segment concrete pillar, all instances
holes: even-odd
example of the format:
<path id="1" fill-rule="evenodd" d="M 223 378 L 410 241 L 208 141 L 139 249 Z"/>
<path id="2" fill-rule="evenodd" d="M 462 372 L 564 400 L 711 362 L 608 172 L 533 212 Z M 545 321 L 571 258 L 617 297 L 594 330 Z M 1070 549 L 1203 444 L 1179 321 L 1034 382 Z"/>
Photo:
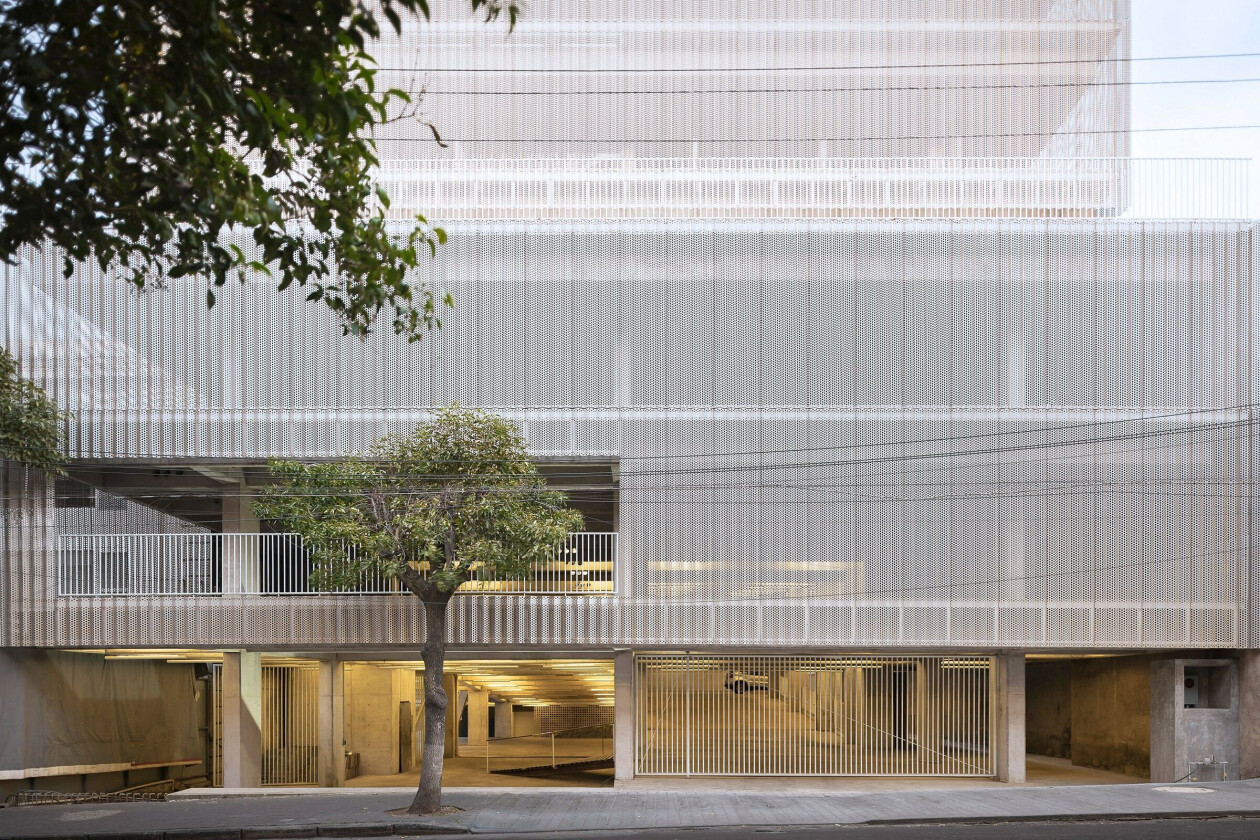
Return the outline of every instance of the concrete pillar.
<path id="1" fill-rule="evenodd" d="M 495 700 L 494 708 L 495 738 L 508 738 L 513 737 L 513 706 L 510 700 L 500 697 Z"/>
<path id="2" fill-rule="evenodd" d="M 261 654 L 253 652 L 224 652 L 221 676 L 223 787 L 228 788 L 256 788 L 262 785 L 261 740 L 262 699 Z"/>
<path id="3" fill-rule="evenodd" d="M 254 512 L 246 485 L 242 483 L 239 487 L 225 493 L 222 499 L 222 523 L 224 536 L 222 551 L 222 584 L 224 593 L 256 593 L 260 591 L 259 547 L 257 535 L 260 529 L 258 517 Z"/>
<path id="4" fill-rule="evenodd" d="M 634 662 L 632 650 L 619 650 L 615 652 L 614 665 L 614 769 L 615 783 L 629 780 L 634 777 L 635 701 L 634 686 Z"/>
<path id="5" fill-rule="evenodd" d="M 1240 750 L 1239 779 L 1260 778 L 1260 650 L 1247 650 L 1241 652 L 1239 667 L 1239 704 Z"/>
<path id="6" fill-rule="evenodd" d="M 445 731 L 444 757 L 453 758 L 458 756 L 458 730 L 460 711 L 458 677 L 454 674 L 443 674 L 443 685 L 447 698 L 447 705 Z"/>
<path id="7" fill-rule="evenodd" d="M 489 722 L 489 691 L 483 688 L 470 688 L 467 695 L 468 717 L 467 744 L 485 746 L 488 740 Z"/>
<path id="8" fill-rule="evenodd" d="M 345 695 L 345 667 L 343 663 L 333 660 L 319 662 L 318 694 L 319 776 L 321 784 L 328 787 L 339 787 L 345 783 L 345 748 L 344 717 Z"/>
<path id="9" fill-rule="evenodd" d="M 998 655 L 995 660 L 993 701 L 996 705 L 995 728 L 992 739 L 995 749 L 995 771 L 997 780 L 1012 783 L 1026 782 L 1025 688 L 1025 656 L 1021 653 Z"/>

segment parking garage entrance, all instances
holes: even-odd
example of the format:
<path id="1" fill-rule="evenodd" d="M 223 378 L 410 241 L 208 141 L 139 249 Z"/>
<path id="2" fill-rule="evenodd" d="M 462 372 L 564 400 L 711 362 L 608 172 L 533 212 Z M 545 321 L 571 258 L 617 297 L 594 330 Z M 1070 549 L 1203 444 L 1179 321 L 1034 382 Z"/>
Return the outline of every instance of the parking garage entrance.
<path id="1" fill-rule="evenodd" d="M 991 777 L 996 773 L 990 735 L 994 728 L 993 659 L 982 656 L 909 656 L 887 655 L 802 656 L 636 654 L 635 659 L 636 728 L 635 775 L 914 776 Z"/>
<path id="2" fill-rule="evenodd" d="M 447 786 L 594 786 L 611 784 L 613 772 L 613 666 L 611 658 L 554 658 L 476 659 L 455 655 L 447 660 L 445 671 L 449 705 L 443 783 Z M 340 696 L 340 732 L 322 740 L 343 744 L 345 762 L 340 777 L 350 786 L 414 787 L 418 780 L 424 732 L 423 665 L 416 659 L 364 659 L 329 663 L 276 654 L 261 657 L 258 693 L 261 784 L 289 786 L 325 784 L 320 757 L 319 668 L 330 669 L 330 693 Z M 223 785 L 223 678 L 221 665 L 210 663 L 210 775 L 214 784 Z"/>

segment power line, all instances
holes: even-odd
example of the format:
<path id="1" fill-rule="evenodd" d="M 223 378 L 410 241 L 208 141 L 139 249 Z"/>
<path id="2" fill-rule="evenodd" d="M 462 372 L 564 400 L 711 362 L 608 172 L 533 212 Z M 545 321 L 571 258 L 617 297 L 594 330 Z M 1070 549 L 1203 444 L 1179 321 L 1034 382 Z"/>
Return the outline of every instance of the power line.
<path id="1" fill-rule="evenodd" d="M 1156 422 L 1205 415 L 1237 413 L 1260 408 L 1260 403 L 1223 406 L 1215 408 L 1196 408 L 1150 414 L 1143 409 L 1124 409 L 1102 408 L 1096 410 L 1111 412 L 1127 410 L 1142 414 L 1135 417 L 1090 420 L 1018 429 L 1009 429 L 925 438 L 918 438 L 866 443 L 857 443 L 765 450 L 724 451 L 689 454 L 641 455 L 623 455 L 614 457 L 617 463 L 669 459 L 679 460 L 701 458 L 718 458 L 810 453 L 824 451 L 842 451 L 919 445 L 931 443 L 952 443 L 960 441 L 1019 435 L 1043 434 L 1124 424 Z M 97 450 L 92 457 L 167 458 L 172 456 L 156 454 Z M 143 472 L 167 467 L 157 465 L 93 464 L 90 469 L 133 470 Z M 847 419 L 845 410 L 819 411 L 818 416 L 830 419 Z M 941 406 L 938 410 L 947 413 L 951 410 L 951 406 Z M 1193 431 L 1200 426 L 1187 426 L 1185 431 Z M 548 473 L 548 475 L 585 475 L 581 474 Z M 1018 420 L 1004 420 L 995 422 L 1026 422 Z M 1089 443 L 1093 438 L 1083 438 L 1080 442 Z M 895 413 L 898 407 L 894 406 L 889 409 Z M 271 414 L 271 409 L 258 409 Z M 449 463 L 467 463 L 456 460 Z"/>
<path id="2" fill-rule="evenodd" d="M 1094 446 L 1104 443 L 1127 441 L 1145 441 L 1155 438 L 1220 431 L 1233 431 L 1255 425 L 1256 417 L 1183 428 L 1155 429 L 1101 437 L 1027 443 L 1018 446 L 977 448 L 973 450 L 901 453 L 839 461 L 806 461 L 775 463 L 754 462 L 730 465 L 676 468 L 672 470 L 621 471 L 622 490 L 626 490 L 626 480 L 675 476 L 731 475 L 740 472 L 765 472 L 882 465 L 910 461 L 944 461 L 962 457 L 1001 455 L 1010 452 L 1040 452 L 1065 448 Z M 439 481 L 476 479 L 462 474 L 393 474 L 386 477 L 386 481 Z M 575 474 L 504 474 L 493 476 L 495 480 L 574 477 L 592 477 L 587 471 Z M 996 466 L 1009 467 L 1028 462 L 1000 462 L 993 465 L 982 463 L 963 463 L 939 468 L 984 468 Z M 526 489 L 521 492 L 563 491 L 562 487 L 542 486 L 537 489 Z M 1108 451 L 1083 453 L 1086 455 L 1108 455 Z M 336 485 L 329 485 L 330 494 L 335 495 Z M 187 491 L 185 495 L 199 495 Z"/>
<path id="3" fill-rule="evenodd" d="M 1241 130 L 1260 129 L 1260 124 L 1236 124 L 1232 125 L 1177 126 L 1146 128 L 1106 129 L 1088 130 L 1060 128 L 1041 132 L 1014 132 L 1002 133 L 837 137 L 745 138 L 741 139 L 717 138 L 619 138 L 599 137 L 577 138 L 443 138 L 444 143 L 558 143 L 671 144 L 704 144 L 813 143 L 828 142 L 843 143 L 929 140 L 1006 139 L 1014 138 L 1095 135 L 1124 135 L 1140 133 Z M 432 141 L 432 136 L 380 136 L 373 138 L 378 141 Z"/>
<path id="4" fill-rule="evenodd" d="M 914 64 L 790 66 L 661 68 L 618 68 L 612 69 L 583 67 L 565 68 L 549 67 L 504 69 L 496 68 L 435 68 L 380 66 L 374 68 L 380 71 L 434 73 L 486 73 L 499 74 L 518 73 L 541 74 L 603 74 L 626 73 L 641 74 L 664 73 L 787 72 L 824 72 L 878 70 L 906 70 L 1005 67 L 1039 67 L 1084 64 L 1131 63 L 1140 62 L 1248 58 L 1260 56 L 1260 52 L 1229 53 L 1131 57 L 1063 59 L 1049 59 L 1022 61 L 969 62 Z"/>
<path id="5" fill-rule="evenodd" d="M 1260 82 L 1260 77 L 1223 78 L 1167 80 L 1016 84 L 908 86 L 832 87 L 807 88 L 793 87 L 668 89 L 642 90 L 618 89 L 554 91 L 527 90 L 523 91 L 452 89 L 424 90 L 424 96 L 449 95 L 522 97 L 533 96 L 609 96 L 632 95 L 662 96 L 708 94 L 842 93 L 992 90 L 1003 90 L 1120 87 L 1176 85 L 1248 83 Z"/>
<path id="6" fill-rule="evenodd" d="M 715 506 L 748 503 L 727 500 L 675 499 L 675 494 L 690 493 L 704 494 L 787 490 L 814 492 L 885 489 L 908 486 L 969 488 L 974 486 L 1035 483 L 1047 485 L 1047 491 L 1022 490 L 1022 498 L 1072 496 L 1117 484 L 1118 480 L 1046 479 L 976 480 L 951 478 L 908 485 L 904 482 L 907 472 L 892 473 L 885 480 L 846 484 L 781 480 L 762 480 L 717 484 L 673 484 L 623 485 L 617 488 L 596 488 L 588 491 L 616 496 L 618 501 L 630 504 L 701 504 Z M 1254 484 L 1249 479 L 1189 480 L 1173 478 L 1157 478 L 1132 482 L 1136 491 L 1155 498 L 1173 495 L 1173 490 L 1159 490 L 1158 486 L 1174 483 L 1185 485 L 1201 484 L 1247 488 Z M 953 492 L 944 496 L 840 498 L 852 502 L 893 502 L 941 500 L 992 499 L 1014 497 L 1015 493 L 981 493 Z M 1052 459 L 1074 457 L 1069 452 L 1028 461 L 967 464 L 960 467 L 941 466 L 933 469 L 1015 469 L 1021 466 L 1040 466 Z M 1168 443 L 1161 446 L 1147 446 L 1088 453 L 1096 458 L 1132 452 L 1148 453 L 1157 449 L 1180 448 L 1185 444 Z M 348 496 L 361 494 L 361 489 L 332 487 L 322 492 L 288 492 L 289 497 Z M 204 496 L 194 491 L 168 491 L 160 493 L 139 493 L 127 498 L 153 500 Z M 550 491 L 555 488 L 478 488 L 474 486 L 467 491 L 524 495 Z M 389 491 L 392 496 L 432 496 L 436 491 L 400 488 Z M 1201 493 L 1177 495 L 1198 498 L 1239 499 L 1240 492 L 1215 494 Z M 256 492 L 221 493 L 221 498 L 254 498 Z M 1075 486 L 1073 493 L 1054 493 L 1064 485 Z M 656 498 L 641 500 L 633 498 L 637 494 L 650 494 Z M 752 466 L 742 472 L 765 472 Z M 25 498 L 43 498 L 29 493 Z"/>
<path id="7" fill-rule="evenodd" d="M 622 471 L 619 493 L 686 490 L 685 484 L 634 484 L 640 478 L 685 477 L 739 473 L 759 473 L 873 466 L 919 460 L 949 461 L 956 457 L 1016 453 L 1034 453 L 1032 460 L 984 462 L 956 464 L 950 463 L 892 474 L 890 479 L 868 484 L 845 485 L 853 487 L 885 486 L 909 475 L 951 470 L 1015 469 L 1062 458 L 1087 458 L 1192 446 L 1194 442 L 1172 442 L 1159 446 L 1144 445 L 1130 448 L 1097 449 L 1097 444 L 1127 441 L 1147 441 L 1151 439 L 1220 431 L 1233 431 L 1254 425 L 1256 418 L 1170 429 L 1147 430 L 1103 437 L 1079 438 L 971 450 L 897 454 L 847 460 L 770 463 L 754 462 L 745 464 L 660 470 Z M 465 477 L 459 474 L 416 474 L 393 474 L 389 479 L 399 481 L 438 481 Z M 734 485 L 692 485 L 691 489 L 712 490 L 770 486 L 774 483 L 760 482 Z M 136 498 L 194 497 L 207 494 L 190 490 L 156 494 L 137 494 Z M 537 488 L 505 488 L 494 491 L 530 494 L 555 490 L 565 492 L 564 488 L 545 485 Z M 590 472 L 538 474 L 540 479 L 591 478 Z M 1047 451 L 1091 446 L 1095 451 L 1078 453 L 1043 454 Z M 220 492 L 214 494 L 224 498 L 253 496 L 250 492 Z M 390 492 L 399 495 L 414 493 L 420 495 L 430 491 L 397 489 Z M 140 472 L 151 472 L 151 468 L 121 465 L 120 473 L 130 468 Z M 500 479 L 535 477 L 530 474 L 503 474 Z M 338 487 L 330 486 L 327 493 L 313 493 L 307 495 L 336 495 Z M 680 460 L 688 460 L 690 456 L 674 456 Z M 950 438 L 939 438 L 936 442 L 948 442 Z M 957 436 L 961 440 L 977 436 Z M 206 493 L 219 488 L 207 487 Z"/>

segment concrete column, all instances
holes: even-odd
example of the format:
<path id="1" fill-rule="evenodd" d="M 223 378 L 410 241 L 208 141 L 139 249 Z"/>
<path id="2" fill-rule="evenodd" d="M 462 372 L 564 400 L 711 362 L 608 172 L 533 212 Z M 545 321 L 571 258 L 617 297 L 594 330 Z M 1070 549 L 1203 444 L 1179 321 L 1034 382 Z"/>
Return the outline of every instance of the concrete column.
<path id="1" fill-rule="evenodd" d="M 993 701 L 996 707 L 995 728 L 992 739 L 995 749 L 995 764 L 996 778 L 1000 781 L 1015 783 L 1026 782 L 1025 658 L 1022 653 L 998 655 L 995 660 Z"/>
<path id="2" fill-rule="evenodd" d="M 467 695 L 468 717 L 468 729 L 467 744 L 485 746 L 488 740 L 489 722 L 489 691 L 483 688 L 476 689 L 470 688 Z"/>
<path id="3" fill-rule="evenodd" d="M 447 696 L 447 705 L 445 731 L 444 757 L 453 758 L 458 756 L 458 728 L 460 711 L 458 677 L 454 674 L 443 674 L 443 687 Z"/>
<path id="4" fill-rule="evenodd" d="M 321 784 L 328 787 L 339 787 L 345 783 L 345 743 L 344 720 L 345 692 L 345 667 L 343 663 L 333 660 L 319 662 L 318 706 L 319 768 Z"/>
<path id="5" fill-rule="evenodd" d="M 513 737 L 513 706 L 510 700 L 500 697 L 495 700 L 494 708 L 495 738 L 508 738 Z"/>
<path id="6" fill-rule="evenodd" d="M 262 706 L 261 654 L 253 652 L 224 652 L 221 675 L 223 787 L 228 788 L 256 788 L 262 785 L 261 759 L 262 745 L 261 733 Z"/>
<path id="7" fill-rule="evenodd" d="M 222 499 L 222 523 L 224 536 L 222 554 L 222 583 L 224 593 L 256 593 L 260 591 L 259 547 L 257 535 L 260 529 L 258 517 L 254 512 L 246 486 L 242 483 L 239 487 L 225 493 Z"/>
<path id="8" fill-rule="evenodd" d="M 615 783 L 629 780 L 634 777 L 635 700 L 633 680 L 634 672 L 634 662 L 632 650 L 617 650 L 614 656 L 614 753 Z"/>
<path id="9" fill-rule="evenodd" d="M 1239 779 L 1260 778 L 1260 650 L 1247 650 L 1241 652 L 1239 667 L 1239 704 L 1240 750 Z"/>

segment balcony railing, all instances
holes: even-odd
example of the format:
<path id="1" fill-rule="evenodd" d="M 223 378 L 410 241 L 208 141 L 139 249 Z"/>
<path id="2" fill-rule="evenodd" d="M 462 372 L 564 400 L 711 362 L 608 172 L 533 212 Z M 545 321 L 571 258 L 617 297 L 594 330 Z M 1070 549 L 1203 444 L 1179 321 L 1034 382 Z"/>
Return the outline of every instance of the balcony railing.
<path id="1" fill-rule="evenodd" d="M 366 575 L 353 586 L 332 590 L 316 588 L 311 579 L 317 568 L 298 534 L 184 534 L 121 534 L 59 535 L 58 540 L 57 595 L 71 597 L 145 596 L 290 595 L 349 594 L 366 595 L 409 594 L 396 579 L 386 574 Z M 616 532 L 583 532 L 570 535 L 547 562 L 536 564 L 531 575 L 509 580 L 471 580 L 461 587 L 460 592 L 516 594 L 606 594 L 614 591 L 617 536 Z"/>
<path id="2" fill-rule="evenodd" d="M 409 219 L 419 209 L 441 208 L 443 221 L 497 219 L 633 219 L 1012 218 L 1248 218 L 1247 161 L 1231 159 L 1041 158 L 565 158 L 561 159 L 422 159 L 385 162 L 377 176 L 391 196 L 390 215 Z"/>

